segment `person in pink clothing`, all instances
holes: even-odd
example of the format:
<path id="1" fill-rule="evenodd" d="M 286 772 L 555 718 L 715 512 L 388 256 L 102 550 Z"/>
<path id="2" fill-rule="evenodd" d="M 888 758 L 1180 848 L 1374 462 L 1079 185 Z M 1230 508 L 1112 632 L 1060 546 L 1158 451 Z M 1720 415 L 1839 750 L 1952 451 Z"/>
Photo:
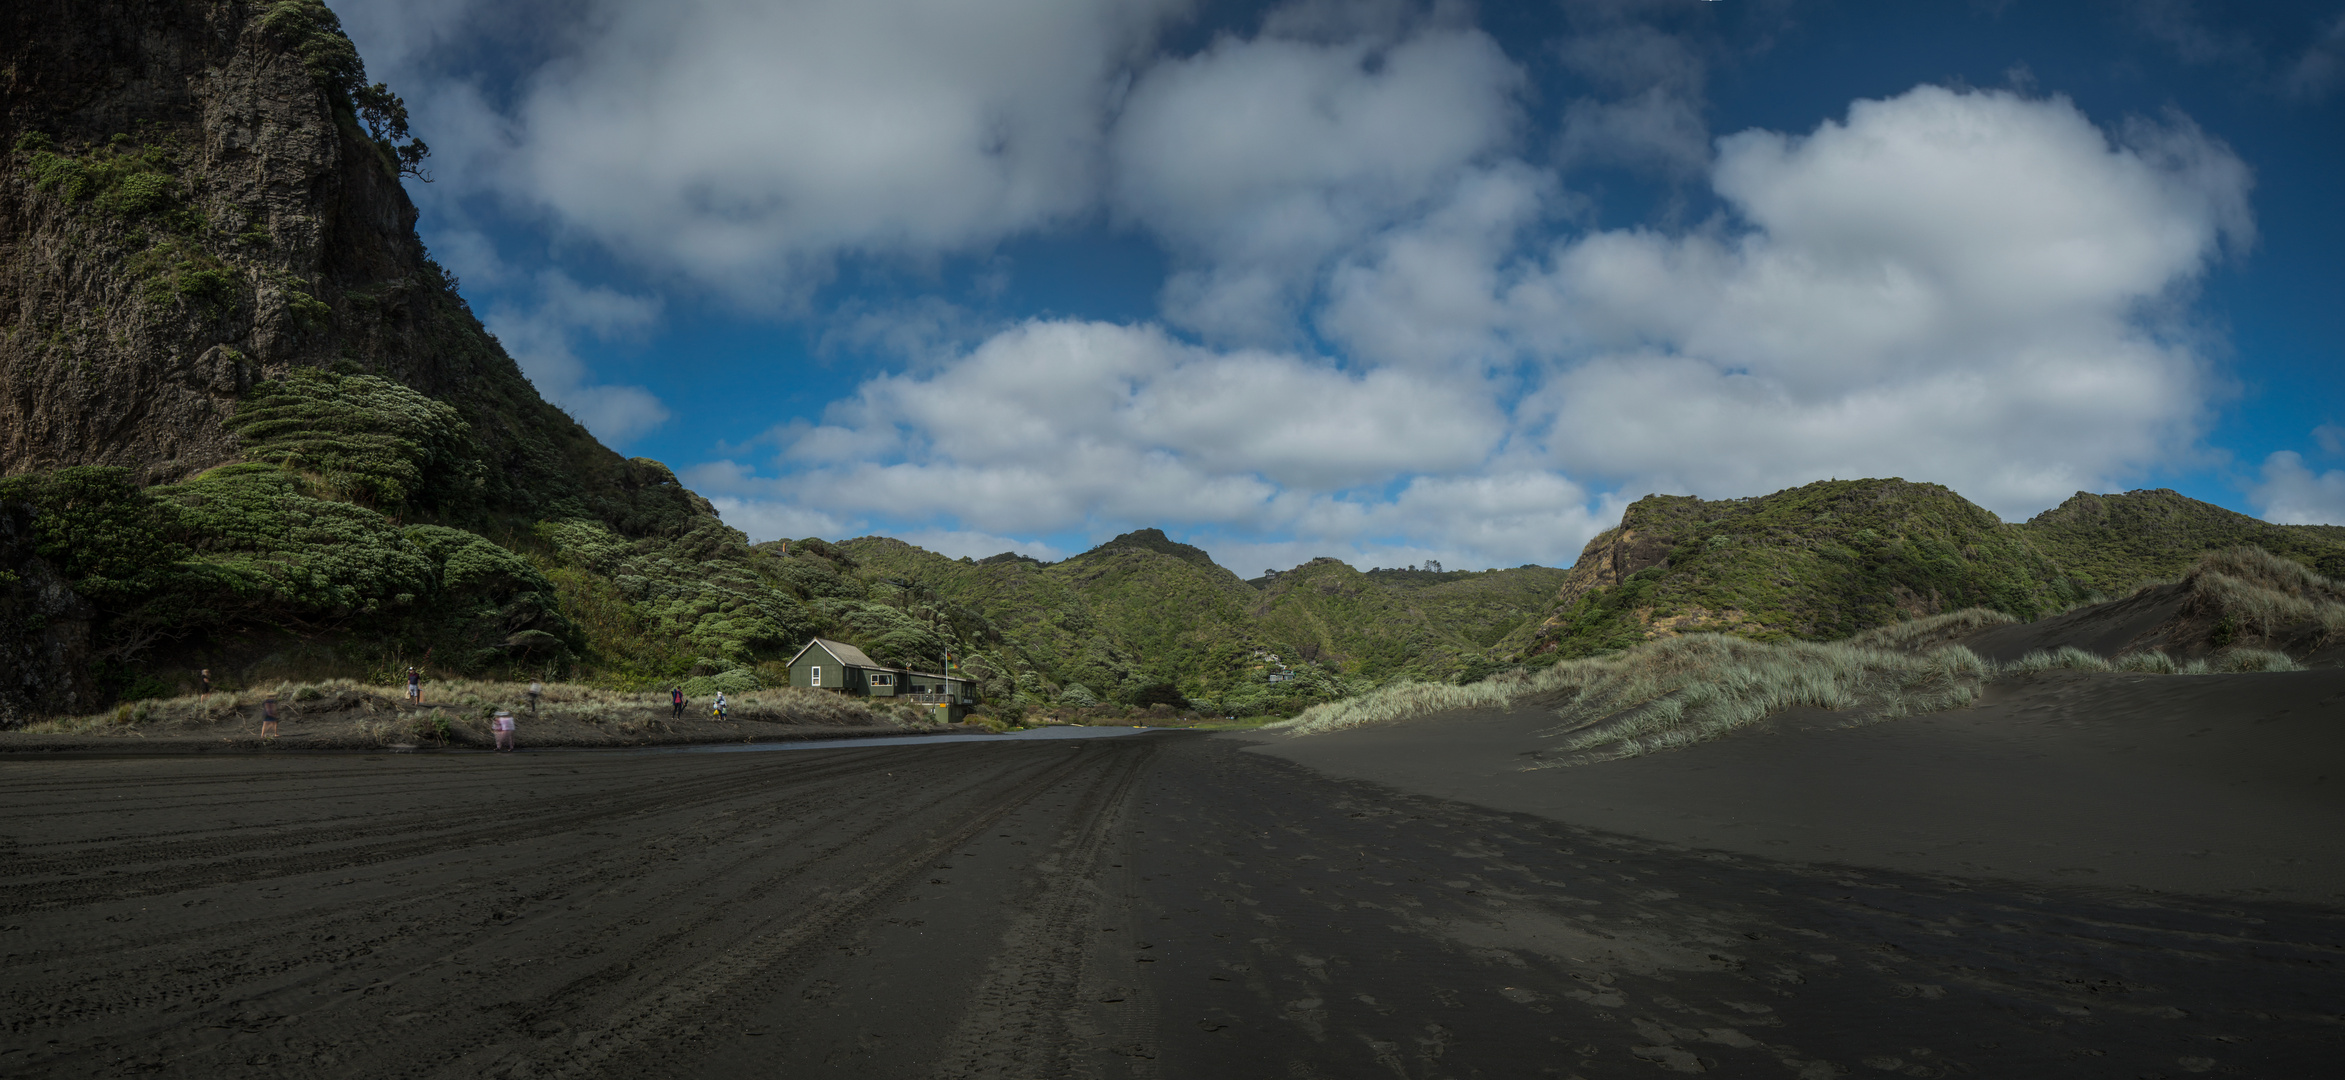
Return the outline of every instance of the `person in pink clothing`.
<path id="1" fill-rule="evenodd" d="M 500 709 L 495 714 L 491 725 L 495 738 L 495 747 L 497 752 L 512 752 L 515 748 L 515 717 L 508 711 Z"/>

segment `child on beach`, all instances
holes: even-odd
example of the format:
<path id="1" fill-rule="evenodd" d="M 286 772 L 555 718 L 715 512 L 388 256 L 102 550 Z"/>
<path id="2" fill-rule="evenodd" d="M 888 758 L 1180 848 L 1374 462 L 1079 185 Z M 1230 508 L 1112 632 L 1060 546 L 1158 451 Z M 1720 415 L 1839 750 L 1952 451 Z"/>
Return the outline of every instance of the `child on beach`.
<path id="1" fill-rule="evenodd" d="M 264 699 L 262 709 L 261 738 L 274 738 L 278 736 L 278 726 L 279 722 L 277 697 L 272 693 Z"/>
<path id="2" fill-rule="evenodd" d="M 510 752 L 514 750 L 515 728 L 515 717 L 508 711 L 500 709 L 495 714 L 491 724 L 495 739 L 495 748 L 497 752 Z"/>

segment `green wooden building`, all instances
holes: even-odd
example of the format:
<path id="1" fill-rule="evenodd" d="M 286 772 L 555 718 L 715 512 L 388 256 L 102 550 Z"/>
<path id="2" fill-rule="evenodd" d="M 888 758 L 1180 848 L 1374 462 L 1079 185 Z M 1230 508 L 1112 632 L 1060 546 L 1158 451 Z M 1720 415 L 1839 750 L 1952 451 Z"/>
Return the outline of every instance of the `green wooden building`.
<path id="1" fill-rule="evenodd" d="M 819 637 L 810 640 L 790 661 L 791 686 L 832 691 L 857 696 L 899 699 L 936 707 L 948 722 L 960 722 L 976 702 L 974 681 L 964 676 L 916 671 L 877 664 L 855 646 Z"/>

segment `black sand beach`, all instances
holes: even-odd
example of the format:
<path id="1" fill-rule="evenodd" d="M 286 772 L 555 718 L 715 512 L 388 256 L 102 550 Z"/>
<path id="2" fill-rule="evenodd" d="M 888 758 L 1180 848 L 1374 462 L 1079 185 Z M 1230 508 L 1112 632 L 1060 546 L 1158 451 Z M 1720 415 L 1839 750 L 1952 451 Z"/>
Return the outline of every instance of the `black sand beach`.
<path id="1" fill-rule="evenodd" d="M 2240 889 L 2159 855 L 2173 805 L 2047 834 L 2059 848 L 2035 861 L 1990 810 L 2011 793 L 1988 783 L 1835 785 L 1822 775 L 1898 730 L 1935 731 L 1947 776 L 2089 760 L 2091 751 L 1959 735 L 2004 707 L 2018 723 L 2068 685 L 2056 679 L 1980 710 L 1868 729 L 1752 735 L 1662 759 L 1523 774 L 1487 767 L 1488 751 L 1523 747 L 1491 735 L 1479 752 L 1435 722 L 1311 739 L 1156 733 L 1101 740 L 816 748 L 779 753 L 598 752 L 1 759 L 0 1069 L 12 1076 L 718 1076 L 1597 1077 L 1709 1072 L 1732 1076 L 2326 1076 L 2345 1052 L 2345 906 L 2336 902 L 2335 857 L 2283 816 L 2335 811 L 2318 723 L 2237 721 L 2276 740 L 2193 757 L 2141 739 L 2144 771 L 2076 785 L 2106 793 L 2206 762 L 2198 807 L 2229 808 L 2205 830 L 2262 823 L 2214 858 L 2253 870 Z M 1989 842 L 1981 854 L 1921 825 L 1967 808 Z M 2268 758 L 2297 768 L 2264 804 L 2234 782 Z M 1500 806 L 1512 777 L 1575 794 L 1529 810 Z M 2140 857 L 2091 856 L 2134 819 Z M 1462 798 L 1442 794 L 1477 752 L 1486 762 Z"/>

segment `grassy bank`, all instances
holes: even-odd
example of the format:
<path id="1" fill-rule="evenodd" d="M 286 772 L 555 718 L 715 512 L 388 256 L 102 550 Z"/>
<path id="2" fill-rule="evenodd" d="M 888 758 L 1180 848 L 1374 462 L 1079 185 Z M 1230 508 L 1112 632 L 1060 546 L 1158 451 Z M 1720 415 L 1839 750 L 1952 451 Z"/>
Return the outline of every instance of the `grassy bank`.
<path id="1" fill-rule="evenodd" d="M 728 696 L 727 717 L 720 721 L 710 715 L 708 698 L 693 699 L 677 719 L 665 693 L 633 693 L 565 683 L 548 684 L 535 712 L 529 708 L 526 683 L 460 680 L 433 683 L 420 705 L 406 702 L 401 691 L 343 679 L 129 702 L 103 713 L 52 719 L 0 736 L 0 748 L 40 748 L 116 739 L 167 742 L 244 743 L 257 741 L 262 704 L 270 695 L 278 698 L 282 745 L 350 748 L 490 745 L 488 720 L 499 708 L 513 711 L 520 720 L 521 740 L 526 745 L 622 745 L 755 740 L 792 737 L 810 732 L 859 729 L 875 731 L 941 729 L 930 709 L 797 688 L 763 690 Z"/>

